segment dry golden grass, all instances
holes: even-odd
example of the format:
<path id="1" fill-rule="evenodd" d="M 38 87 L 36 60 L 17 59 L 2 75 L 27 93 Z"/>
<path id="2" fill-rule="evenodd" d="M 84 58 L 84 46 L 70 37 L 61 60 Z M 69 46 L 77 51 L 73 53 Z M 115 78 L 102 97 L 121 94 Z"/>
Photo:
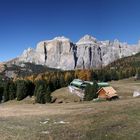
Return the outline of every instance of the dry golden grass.
<path id="1" fill-rule="evenodd" d="M 135 99 L 119 100 L 118 101 L 106 102 L 95 103 L 91 102 L 79 103 L 57 104 L 48 104 L 44 105 L 34 104 L 0 104 L 0 140 L 48 140 L 52 139 L 53 140 L 71 140 L 69 139 L 78 140 L 76 139 L 83 140 L 93 140 L 91 139 L 100 140 L 104 139 L 123 140 L 130 140 L 134 139 L 138 140 L 140 136 L 140 110 L 139 112 L 140 104 L 140 97 Z M 60 122 L 63 121 L 67 123 L 61 124 Z M 44 122 L 49 121 L 46 123 Z"/>
<path id="2" fill-rule="evenodd" d="M 137 90 L 139 90 L 140 92 L 140 81 L 138 81 L 140 80 L 136 81 L 132 78 L 123 80 L 115 81 L 110 82 L 110 85 L 114 87 L 116 90 L 119 96 L 121 96 L 123 98 L 131 98 L 133 96 L 133 92 Z"/>

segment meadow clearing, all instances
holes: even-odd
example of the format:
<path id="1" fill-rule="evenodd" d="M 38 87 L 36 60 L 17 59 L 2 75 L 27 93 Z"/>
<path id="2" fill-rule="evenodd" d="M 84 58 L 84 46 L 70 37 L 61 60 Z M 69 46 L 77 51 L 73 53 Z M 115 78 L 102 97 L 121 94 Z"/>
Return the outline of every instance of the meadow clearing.
<path id="1" fill-rule="evenodd" d="M 77 140 L 139 140 L 140 134 L 140 98 L 133 98 L 132 96 L 134 90 L 140 88 L 140 82 L 130 79 L 127 80 L 113 81 L 110 84 L 116 89 L 118 93 L 121 98 L 118 100 L 114 101 L 92 102 L 94 101 L 86 102 L 75 102 L 56 104 L 58 103 L 41 105 L 42 104 L 34 104 L 31 102 L 23 101 L 19 102 L 15 101 L 10 101 L 6 103 L 0 104 L 0 140 L 61 140 L 72 140 L 70 139 Z M 60 90 L 61 92 L 64 90 Z"/>

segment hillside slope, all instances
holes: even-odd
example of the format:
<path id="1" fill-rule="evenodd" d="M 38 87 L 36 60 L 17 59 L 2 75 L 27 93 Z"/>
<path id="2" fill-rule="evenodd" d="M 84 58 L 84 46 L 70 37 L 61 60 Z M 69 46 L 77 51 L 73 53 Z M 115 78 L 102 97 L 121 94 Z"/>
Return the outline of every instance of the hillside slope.
<path id="1" fill-rule="evenodd" d="M 53 92 L 52 92 L 51 96 L 57 100 L 54 102 L 58 103 L 59 102 L 64 103 L 77 102 L 81 101 L 80 97 L 75 94 L 71 93 L 68 88 L 69 87 L 64 87 L 66 88 L 62 88 L 57 90 Z"/>
<path id="2" fill-rule="evenodd" d="M 8 62 L 6 63 L 1 63 L 0 66 L 0 78 L 9 78 L 22 77 L 29 76 L 31 75 L 43 73 L 49 71 L 47 72 L 56 71 L 60 71 L 57 69 L 58 70 L 51 68 L 46 67 L 48 66 L 38 65 L 37 65 L 33 63 L 23 63 L 22 61 L 22 63 L 18 65 L 12 64 L 12 62 Z"/>
<path id="3" fill-rule="evenodd" d="M 113 67 L 117 69 L 123 69 L 132 67 L 135 68 L 140 68 L 140 53 L 136 53 L 138 54 L 127 57 L 119 59 L 113 62 L 106 67 L 111 67 L 109 68 Z"/>

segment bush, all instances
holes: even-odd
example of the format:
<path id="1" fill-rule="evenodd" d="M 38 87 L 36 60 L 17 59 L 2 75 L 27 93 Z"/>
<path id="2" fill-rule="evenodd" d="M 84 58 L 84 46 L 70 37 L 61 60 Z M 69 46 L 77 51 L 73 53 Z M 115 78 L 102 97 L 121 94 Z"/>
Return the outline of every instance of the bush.
<path id="1" fill-rule="evenodd" d="M 87 101 L 93 100 L 93 99 L 98 97 L 97 92 L 99 87 L 98 86 L 97 81 L 96 83 L 94 80 L 93 85 L 88 84 L 85 89 L 85 91 L 84 100 Z"/>

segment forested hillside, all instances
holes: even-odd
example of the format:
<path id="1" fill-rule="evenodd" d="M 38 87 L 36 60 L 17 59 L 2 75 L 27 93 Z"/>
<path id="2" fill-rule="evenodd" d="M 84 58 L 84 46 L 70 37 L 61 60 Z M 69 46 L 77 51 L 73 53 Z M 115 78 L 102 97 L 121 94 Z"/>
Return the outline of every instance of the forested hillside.
<path id="1" fill-rule="evenodd" d="M 120 59 L 115 61 L 108 65 L 109 69 L 111 67 L 114 67 L 118 69 L 130 68 L 134 67 L 132 68 L 140 68 L 140 53 L 136 53 L 138 54 L 131 56 Z"/>
<path id="2" fill-rule="evenodd" d="M 102 81 L 107 82 L 107 81 L 123 79 L 135 76 L 138 80 L 140 77 L 140 53 L 133 56 L 120 59 L 103 68 L 99 69 L 92 69 L 88 70 L 84 69 L 82 70 L 62 71 L 54 69 L 45 68 L 39 65 L 40 66 L 29 65 L 31 64 L 26 64 L 26 67 L 22 67 L 20 68 L 24 71 L 21 71 L 18 66 L 16 72 L 19 72 L 16 77 L 9 79 L 5 80 L 1 79 L 0 82 L 0 91 L 1 89 L 0 102 L 2 99 L 3 94 L 5 96 L 4 101 L 12 100 L 16 98 L 18 99 L 16 100 L 21 100 L 28 96 L 32 96 L 32 95 L 36 96 L 37 102 L 42 103 L 51 102 L 51 92 L 55 91 L 57 89 L 68 86 L 73 79 L 79 79 L 91 81 L 95 80 L 96 81 Z M 50 99 L 47 101 L 48 100 L 41 100 L 44 95 L 44 99 Z M 6 68 L 6 70 L 10 69 L 11 68 Z M 11 70 L 14 71 L 14 69 Z M 46 97 L 47 94 L 47 98 Z"/>

